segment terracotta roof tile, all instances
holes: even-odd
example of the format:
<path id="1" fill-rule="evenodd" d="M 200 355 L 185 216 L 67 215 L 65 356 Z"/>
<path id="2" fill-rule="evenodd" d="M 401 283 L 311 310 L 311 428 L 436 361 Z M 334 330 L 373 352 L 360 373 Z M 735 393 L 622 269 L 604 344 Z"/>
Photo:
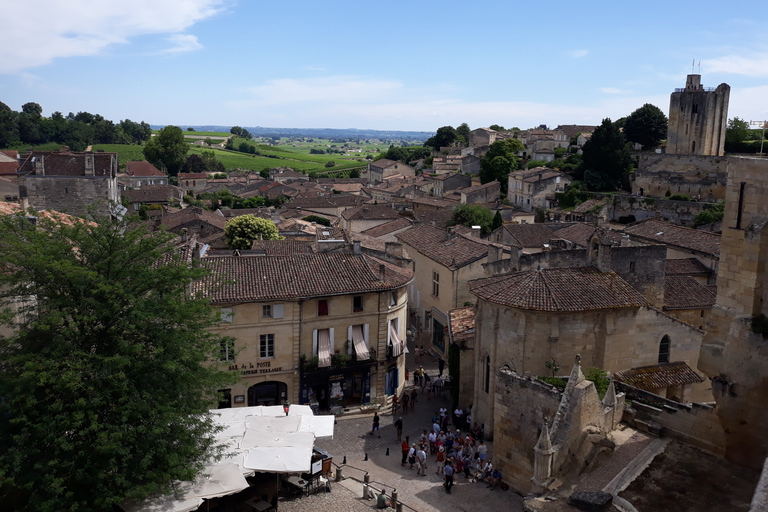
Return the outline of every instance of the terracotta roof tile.
<path id="1" fill-rule="evenodd" d="M 282 300 L 381 291 L 402 287 L 413 279 L 413 271 L 390 264 L 366 255 L 355 256 L 347 254 L 321 253 L 317 254 L 296 254 L 288 256 L 240 256 L 208 257 L 201 259 L 201 265 L 210 270 L 211 275 L 196 284 L 196 289 L 208 295 L 214 304 L 246 302 L 265 300 Z M 384 281 L 379 280 L 379 265 L 384 265 L 385 273 Z"/>
<path id="2" fill-rule="evenodd" d="M 413 223 L 408 219 L 400 216 L 399 218 L 372 228 L 366 229 L 363 233 L 370 236 L 375 237 L 383 236 L 390 233 L 410 227 Z"/>
<path id="3" fill-rule="evenodd" d="M 227 219 L 218 213 L 207 210 L 198 207 L 194 207 L 184 209 L 178 212 L 165 215 L 159 223 L 171 231 L 181 226 L 190 222 L 204 222 L 223 230 L 226 224 Z"/>
<path id="4" fill-rule="evenodd" d="M 690 228 L 681 227 L 668 222 L 654 219 L 649 219 L 627 227 L 623 230 L 631 236 L 659 243 L 681 247 L 703 253 L 719 256 L 721 235 Z"/>
<path id="5" fill-rule="evenodd" d="M 570 139 L 571 139 L 580 133 L 589 133 L 593 132 L 596 128 L 596 126 L 586 125 L 561 125 L 556 128 L 556 130 L 563 130 Z"/>
<path id="6" fill-rule="evenodd" d="M 453 342 L 460 344 L 474 338 L 475 332 L 475 308 L 472 306 L 454 309 L 448 311 L 449 321 L 449 326 Z"/>
<path id="7" fill-rule="evenodd" d="M 588 247 L 589 240 L 595 232 L 596 228 L 594 225 L 583 223 L 577 223 L 568 227 L 557 230 L 554 233 L 555 236 L 562 239 L 567 240 L 582 247 Z"/>
<path id="8" fill-rule="evenodd" d="M 63 151 L 31 151 L 19 168 L 19 173 L 27 173 L 31 176 L 37 176 L 36 164 L 42 159 L 45 175 L 54 176 L 84 176 L 86 156 L 93 156 L 94 169 L 93 175 L 99 177 L 113 177 L 117 175 L 118 159 L 118 154 L 104 152 L 88 153 Z"/>
<path id="9" fill-rule="evenodd" d="M 664 294 L 664 309 L 696 309 L 712 307 L 715 303 L 717 294 L 715 286 L 708 286 L 702 284 L 694 278 L 689 276 L 673 276 L 667 275 L 665 279 Z"/>
<path id="10" fill-rule="evenodd" d="M 544 224 L 515 224 L 511 223 L 503 225 L 503 229 L 513 238 L 516 243 L 511 244 L 520 247 L 529 248 L 536 247 L 541 247 L 555 237 L 551 227 Z"/>
<path id="11" fill-rule="evenodd" d="M 289 256 L 295 254 L 308 254 L 313 252 L 312 247 L 312 242 L 305 241 L 283 240 L 255 240 L 252 246 L 252 250 L 268 256 Z"/>
<path id="12" fill-rule="evenodd" d="M 570 312 L 617 308 L 649 306 L 646 299 L 623 279 L 613 272 L 602 273 L 593 267 L 547 268 L 539 271 L 523 271 L 497 276 L 469 281 L 470 291 L 481 299 L 506 306 L 530 310 Z"/>
<path id="13" fill-rule="evenodd" d="M 664 388 L 696 383 L 704 382 L 704 379 L 700 376 L 684 362 L 672 362 L 674 363 L 661 364 L 635 368 L 627 370 L 619 371 L 615 373 L 616 380 L 644 390 L 651 391 Z"/>
<path id="14" fill-rule="evenodd" d="M 146 177 L 155 176 L 161 177 L 166 175 L 149 162 L 145 161 L 128 161 L 126 164 L 126 173 L 130 176 Z"/>
<path id="15" fill-rule="evenodd" d="M 713 272 L 696 258 L 682 258 L 678 259 L 669 259 L 665 260 L 665 273 L 667 276 L 674 275 L 709 275 Z"/>
<path id="16" fill-rule="evenodd" d="M 457 235 L 449 239 L 450 234 L 447 230 L 434 227 L 430 225 L 422 225 L 394 235 L 399 241 L 408 245 L 418 252 L 448 268 L 460 268 L 488 256 L 488 244 L 473 240 L 463 236 Z"/>
<path id="17" fill-rule="evenodd" d="M 355 208 L 347 209 L 341 214 L 342 218 L 349 220 L 375 220 L 390 219 L 394 220 L 400 218 L 399 213 L 389 205 L 367 205 Z"/>

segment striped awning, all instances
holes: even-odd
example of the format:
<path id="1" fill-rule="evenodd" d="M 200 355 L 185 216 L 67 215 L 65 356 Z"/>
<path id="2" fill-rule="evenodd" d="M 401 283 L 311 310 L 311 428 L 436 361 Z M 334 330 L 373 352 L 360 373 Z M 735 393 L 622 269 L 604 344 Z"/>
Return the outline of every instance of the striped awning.
<path id="1" fill-rule="evenodd" d="M 331 367 L 331 356 L 330 333 L 329 329 L 322 329 L 318 331 L 318 354 L 319 360 L 318 367 Z"/>
<path id="2" fill-rule="evenodd" d="M 354 348 L 356 355 L 358 361 L 368 360 L 370 356 L 368 348 L 366 345 L 362 325 L 356 325 L 352 327 L 352 339 Z"/>
<path id="3" fill-rule="evenodd" d="M 402 352 L 403 348 L 403 344 L 396 331 L 394 325 L 390 324 L 390 337 L 389 342 L 392 347 L 392 355 L 395 357 L 399 356 Z"/>

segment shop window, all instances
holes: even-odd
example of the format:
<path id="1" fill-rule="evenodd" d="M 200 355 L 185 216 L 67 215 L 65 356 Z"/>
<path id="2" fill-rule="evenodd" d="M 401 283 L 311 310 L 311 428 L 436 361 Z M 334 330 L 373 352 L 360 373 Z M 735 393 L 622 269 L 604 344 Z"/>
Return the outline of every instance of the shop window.
<path id="1" fill-rule="evenodd" d="M 327 316 L 329 313 L 328 303 L 327 300 L 318 300 L 318 316 Z"/>
<path id="2" fill-rule="evenodd" d="M 225 362 L 234 361 L 235 351 L 235 339 L 231 337 L 225 337 L 220 344 L 220 361 Z"/>
<path id="3" fill-rule="evenodd" d="M 353 312 L 362 312 L 363 310 L 363 297 L 361 296 L 354 296 L 353 299 Z"/>
<path id="4" fill-rule="evenodd" d="M 274 358 L 274 334 L 261 334 L 260 337 L 260 358 Z"/>

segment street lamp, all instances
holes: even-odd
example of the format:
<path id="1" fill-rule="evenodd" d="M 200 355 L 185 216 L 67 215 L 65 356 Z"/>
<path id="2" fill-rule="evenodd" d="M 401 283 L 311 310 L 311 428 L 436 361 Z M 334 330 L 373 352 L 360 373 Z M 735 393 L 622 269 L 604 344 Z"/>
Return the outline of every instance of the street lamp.
<path id="1" fill-rule="evenodd" d="M 283 410 L 286 416 L 288 416 L 290 407 L 290 404 L 287 400 L 283 405 Z"/>

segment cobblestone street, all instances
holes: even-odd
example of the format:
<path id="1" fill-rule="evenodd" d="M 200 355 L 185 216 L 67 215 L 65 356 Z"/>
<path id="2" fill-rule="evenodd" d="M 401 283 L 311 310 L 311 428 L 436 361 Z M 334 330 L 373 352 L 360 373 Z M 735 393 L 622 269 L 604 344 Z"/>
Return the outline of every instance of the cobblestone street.
<path id="1" fill-rule="evenodd" d="M 447 494 L 442 485 L 442 477 L 435 474 L 435 456 L 429 456 L 427 476 L 418 476 L 415 470 L 400 466 L 400 445 L 397 441 L 393 417 L 389 414 L 381 415 L 381 437 L 370 435 L 373 414 L 348 418 L 340 417 L 336 426 L 334 439 L 318 439 L 316 445 L 334 456 L 334 463 L 339 464 L 347 456 L 347 466 L 343 468 L 344 477 L 362 481 L 365 472 L 369 472 L 372 485 L 377 488 L 397 489 L 399 500 L 409 507 L 420 512 L 441 511 L 497 511 L 514 512 L 522 510 L 522 498 L 512 490 L 489 490 L 483 482 L 471 483 L 462 474 L 455 478 L 455 484 L 451 494 Z M 375 507 L 375 501 L 362 500 L 362 493 L 356 494 L 334 481 L 332 494 L 316 495 L 290 503 L 281 504 L 281 509 L 292 511 L 316 510 L 320 509 L 348 511 L 366 510 Z M 432 415 L 441 407 L 450 408 L 449 392 L 443 397 L 434 397 L 428 401 L 426 394 L 420 394 L 415 410 L 403 416 L 404 427 L 402 435 L 409 436 L 412 442 L 418 439 L 422 431 L 429 428 Z M 433 359 L 424 357 L 422 363 L 425 369 L 434 377 L 437 373 L 437 365 Z M 408 368 L 416 368 L 412 354 L 408 354 Z M 493 452 L 493 443 L 487 442 L 490 459 Z M 388 447 L 391 454 L 385 455 Z M 367 453 L 369 461 L 364 460 Z"/>

